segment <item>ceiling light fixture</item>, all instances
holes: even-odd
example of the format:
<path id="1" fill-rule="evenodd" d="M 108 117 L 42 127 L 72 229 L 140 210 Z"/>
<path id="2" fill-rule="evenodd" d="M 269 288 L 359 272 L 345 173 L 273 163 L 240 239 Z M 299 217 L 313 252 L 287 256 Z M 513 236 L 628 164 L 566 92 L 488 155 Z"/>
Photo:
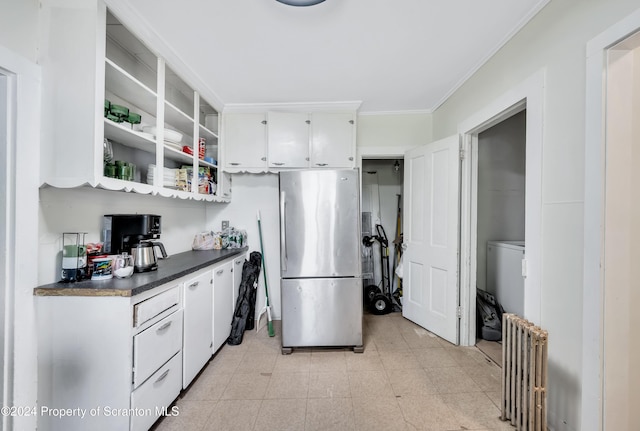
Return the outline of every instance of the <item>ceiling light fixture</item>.
<path id="1" fill-rule="evenodd" d="M 326 0 L 276 0 L 279 2 L 287 5 L 294 6 L 312 6 L 323 2 Z"/>

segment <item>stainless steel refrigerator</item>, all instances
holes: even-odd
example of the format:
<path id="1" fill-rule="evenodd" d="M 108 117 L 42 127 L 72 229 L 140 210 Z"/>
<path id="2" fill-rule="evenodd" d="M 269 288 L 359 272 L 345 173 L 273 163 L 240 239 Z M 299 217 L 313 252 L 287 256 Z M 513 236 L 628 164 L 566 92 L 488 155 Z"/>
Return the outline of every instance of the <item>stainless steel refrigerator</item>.
<path id="1" fill-rule="evenodd" d="M 355 169 L 336 170 L 307 170 L 280 172 L 281 297 L 282 309 L 282 353 L 291 353 L 292 348 L 318 346 L 352 346 L 356 352 L 363 352 L 362 331 L 363 301 L 361 270 L 359 172 Z"/>

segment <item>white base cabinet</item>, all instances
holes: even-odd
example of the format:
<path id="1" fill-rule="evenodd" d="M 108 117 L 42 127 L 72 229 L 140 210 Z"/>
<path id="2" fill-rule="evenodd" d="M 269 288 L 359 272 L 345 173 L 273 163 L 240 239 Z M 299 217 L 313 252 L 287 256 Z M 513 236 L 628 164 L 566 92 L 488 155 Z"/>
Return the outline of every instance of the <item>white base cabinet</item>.
<path id="1" fill-rule="evenodd" d="M 215 266 L 213 270 L 213 342 L 212 353 L 215 353 L 226 341 L 230 334 L 233 315 L 233 276 L 232 272 L 233 266 L 233 260 L 228 262 Z"/>
<path id="2" fill-rule="evenodd" d="M 184 282 L 184 292 L 183 296 L 184 306 L 183 373 L 183 382 L 182 387 L 186 388 L 211 357 L 212 342 L 213 338 L 212 333 L 213 310 L 211 305 L 213 298 L 213 280 L 211 268 L 206 270 Z"/>
<path id="3" fill-rule="evenodd" d="M 245 254 L 233 256 L 169 283 L 131 297 L 103 296 L 97 291 L 94 296 L 37 296 L 38 342 L 38 409 L 71 409 L 75 414 L 61 417 L 46 412 L 39 417 L 38 429 L 46 431 L 79 431 L 148 430 L 160 416 L 176 414 L 175 408 L 168 408 L 225 342 L 230 334 L 236 288 L 233 270 L 235 266 L 242 267 Z"/>
<path id="4" fill-rule="evenodd" d="M 179 395 L 181 388 L 182 364 L 182 311 L 180 301 L 180 286 L 174 282 L 133 297 L 75 296 L 42 296 L 37 298 L 38 340 L 38 391 L 39 409 L 71 409 L 75 414 L 62 417 L 46 413 L 39 416 L 38 429 L 46 431 L 79 431 L 146 430 Z M 137 314 L 149 317 L 146 321 L 136 318 Z M 132 410 L 143 406 L 144 410 Z M 176 301 L 167 301 L 168 296 Z"/>

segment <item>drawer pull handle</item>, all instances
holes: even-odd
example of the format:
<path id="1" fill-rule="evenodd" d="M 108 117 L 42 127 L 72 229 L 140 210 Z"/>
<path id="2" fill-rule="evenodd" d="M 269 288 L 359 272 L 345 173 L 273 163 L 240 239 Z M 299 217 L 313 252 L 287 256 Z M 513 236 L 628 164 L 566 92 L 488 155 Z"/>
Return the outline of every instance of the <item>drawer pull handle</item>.
<path id="1" fill-rule="evenodd" d="M 193 288 L 194 288 L 198 287 L 199 283 L 199 281 L 197 281 L 193 283 L 188 287 Z"/>
<path id="2" fill-rule="evenodd" d="M 224 271 L 225 270 L 221 269 L 217 271 L 216 274 L 217 275 L 221 275 Z"/>
<path id="3" fill-rule="evenodd" d="M 272 164 L 276 166 L 281 166 L 285 164 L 281 162 L 280 162 L 273 162 Z"/>
<path id="4" fill-rule="evenodd" d="M 230 162 L 229 164 L 233 166 L 237 166 L 241 164 L 237 162 Z"/>
<path id="5" fill-rule="evenodd" d="M 316 163 L 317 166 L 327 166 L 327 163 Z"/>
<path id="6" fill-rule="evenodd" d="M 169 321 L 164 324 L 157 329 L 156 332 L 160 332 L 170 327 L 172 323 L 172 321 Z"/>
<path id="7" fill-rule="evenodd" d="M 237 262 L 236 260 L 236 265 L 240 265 L 244 263 L 243 260 L 238 260 Z"/>
<path id="8" fill-rule="evenodd" d="M 155 383 L 159 383 L 160 382 L 166 378 L 170 371 L 170 369 L 167 369 L 162 375 L 158 377 L 158 378 L 155 382 Z"/>

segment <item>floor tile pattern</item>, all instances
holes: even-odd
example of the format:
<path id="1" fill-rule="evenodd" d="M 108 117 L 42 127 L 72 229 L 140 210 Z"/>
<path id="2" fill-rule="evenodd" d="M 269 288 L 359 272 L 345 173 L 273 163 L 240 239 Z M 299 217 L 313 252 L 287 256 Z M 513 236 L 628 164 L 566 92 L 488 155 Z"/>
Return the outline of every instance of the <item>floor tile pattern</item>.
<path id="1" fill-rule="evenodd" d="M 243 343 L 238 346 L 225 345 L 213 358 L 192 384 L 175 403 L 180 415 L 162 418 L 154 427 L 154 431 L 286 431 L 338 431 L 361 430 L 399 431 L 510 430 L 514 428 L 499 419 L 500 381 L 500 368 L 477 348 L 454 346 L 402 317 L 399 312 L 383 316 L 364 315 L 364 329 L 365 353 L 356 354 L 346 349 L 295 349 L 291 355 L 281 355 L 280 321 L 276 322 L 276 337 L 269 338 L 266 330 L 245 332 Z"/>

